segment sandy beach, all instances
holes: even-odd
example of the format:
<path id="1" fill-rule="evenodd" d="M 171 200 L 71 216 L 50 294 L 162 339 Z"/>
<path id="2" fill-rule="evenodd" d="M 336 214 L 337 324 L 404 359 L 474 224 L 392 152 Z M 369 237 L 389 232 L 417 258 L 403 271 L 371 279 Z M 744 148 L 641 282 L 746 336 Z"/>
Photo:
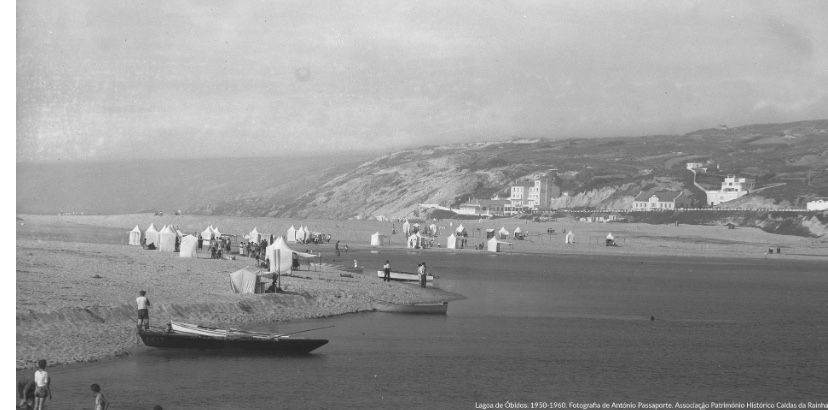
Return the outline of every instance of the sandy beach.
<path id="1" fill-rule="evenodd" d="M 337 267 L 353 263 L 346 255 L 335 259 L 333 248 L 336 239 L 353 248 L 367 248 L 372 232 L 391 234 L 392 222 L 311 220 L 297 221 L 263 218 L 196 216 L 158 217 L 146 214 L 101 216 L 17 216 L 17 270 L 16 275 L 17 369 L 31 367 L 34 360 L 45 358 L 52 364 L 67 364 L 116 357 L 144 347 L 135 345 L 134 301 L 138 290 L 145 289 L 152 304 L 151 323 L 157 326 L 171 319 L 214 325 L 239 325 L 254 328 L 256 323 L 288 321 L 370 310 L 377 299 L 407 303 L 457 299 L 463 297 L 433 288 L 423 289 L 411 284 L 381 282 L 374 275 L 375 267 L 366 267 L 365 273 L 344 277 Z M 727 229 L 715 226 L 663 226 L 639 224 L 594 224 L 563 220 L 539 224 L 509 219 L 492 221 L 440 221 L 435 224 L 445 229 L 439 239 L 444 247 L 446 233 L 462 222 L 471 236 L 470 245 L 480 242 L 486 228 L 514 230 L 518 226 L 528 234 L 527 240 L 509 240 L 503 251 L 516 253 L 619 254 L 812 259 L 828 258 L 828 244 L 825 239 L 775 235 L 752 228 Z M 230 292 L 228 274 L 251 264 L 251 260 L 243 256 L 233 260 L 212 260 L 202 253 L 198 259 L 180 259 L 177 254 L 143 250 L 127 244 L 127 232 L 137 224 L 143 230 L 149 225 L 177 224 L 184 232 L 199 232 L 211 223 L 225 233 L 243 235 L 255 227 L 264 234 L 283 234 L 289 226 L 301 224 L 333 236 L 331 243 L 320 245 L 294 245 L 294 250 L 322 252 L 322 262 L 281 280 L 285 294 L 239 295 Z M 397 234 L 391 236 L 393 248 L 404 246 L 400 223 L 395 223 Z M 611 231 L 621 247 L 604 247 L 603 238 Z M 564 245 L 563 230 L 575 230 L 576 244 Z M 780 247 L 782 254 L 767 255 L 768 247 Z M 448 251 L 434 248 L 423 253 Z M 455 252 L 485 252 L 466 249 Z"/>

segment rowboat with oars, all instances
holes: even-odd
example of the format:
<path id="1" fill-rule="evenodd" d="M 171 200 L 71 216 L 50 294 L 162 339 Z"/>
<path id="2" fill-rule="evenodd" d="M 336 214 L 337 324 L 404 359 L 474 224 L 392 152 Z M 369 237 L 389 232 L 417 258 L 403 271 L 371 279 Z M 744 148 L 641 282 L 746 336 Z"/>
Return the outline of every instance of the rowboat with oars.
<path id="1" fill-rule="evenodd" d="M 293 338 L 292 335 L 322 328 L 304 330 L 290 333 L 276 334 L 249 331 L 237 329 L 222 329 L 174 321 L 171 321 L 169 326 L 162 330 L 153 329 L 140 331 L 139 335 L 146 346 L 165 348 L 209 349 L 220 350 L 233 350 L 284 355 L 299 354 L 306 354 L 328 343 L 328 339 L 315 339 Z"/>

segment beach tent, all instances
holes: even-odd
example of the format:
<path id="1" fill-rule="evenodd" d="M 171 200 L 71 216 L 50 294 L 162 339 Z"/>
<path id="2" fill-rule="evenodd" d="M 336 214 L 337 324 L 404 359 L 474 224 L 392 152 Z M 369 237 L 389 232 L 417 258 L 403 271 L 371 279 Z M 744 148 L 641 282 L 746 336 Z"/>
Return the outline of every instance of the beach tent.
<path id="1" fill-rule="evenodd" d="M 377 232 L 371 235 L 371 241 L 370 243 L 372 247 L 376 247 L 390 245 L 390 241 L 389 237 L 385 235 L 378 232 Z"/>
<path id="2" fill-rule="evenodd" d="M 185 235 L 181 240 L 179 248 L 180 249 L 179 254 L 180 258 L 196 258 L 197 244 L 197 238 L 192 235 Z"/>
<path id="3" fill-rule="evenodd" d="M 505 239 L 509 237 L 509 231 L 504 228 L 506 227 L 501 227 L 501 228 L 498 232 L 500 239 Z"/>
<path id="4" fill-rule="evenodd" d="M 231 290 L 235 293 L 247 294 L 251 294 L 255 293 L 258 277 L 257 273 L 252 272 L 246 269 L 242 269 L 229 274 Z"/>
<path id="5" fill-rule="evenodd" d="M 570 243 L 574 244 L 574 234 L 572 231 L 568 231 L 565 236 L 565 244 L 570 244 Z"/>
<path id="6" fill-rule="evenodd" d="M 214 229 L 211 224 L 211 226 L 207 227 L 201 234 L 201 236 L 203 240 L 203 246 L 205 247 L 209 247 L 210 243 L 211 237 L 214 237 Z"/>
<path id="7" fill-rule="evenodd" d="M 159 244 L 159 233 L 152 223 L 147 229 L 144 234 L 145 238 L 145 245 L 155 244 L 156 248 Z"/>
<path id="8" fill-rule="evenodd" d="M 498 239 L 493 237 L 493 238 L 489 239 L 487 243 L 487 247 L 488 251 L 493 252 L 500 252 L 501 250 L 501 245 L 505 244 L 509 244 L 508 242 L 504 242 L 499 240 Z"/>
<path id="9" fill-rule="evenodd" d="M 305 232 L 303 226 L 299 225 L 301 226 L 295 231 L 295 241 L 300 243 L 304 243 L 305 241 Z"/>
<path id="10" fill-rule="evenodd" d="M 516 227 L 514 231 L 514 236 L 515 238 L 522 237 L 522 231 L 520 227 Z"/>
<path id="11" fill-rule="evenodd" d="M 404 235 L 408 236 L 410 232 L 411 224 L 410 224 L 407 219 L 403 224 L 402 227 Z"/>
<path id="12" fill-rule="evenodd" d="M 139 227 L 136 225 L 133 229 L 133 230 L 129 232 L 129 245 L 141 245 L 141 239 L 142 233 Z"/>
<path id="13" fill-rule="evenodd" d="M 215 228 L 214 226 L 213 230 L 213 234 L 214 234 L 216 239 L 218 239 L 221 235 L 221 233 L 216 226 Z"/>
<path id="14" fill-rule="evenodd" d="M 408 237 L 407 244 L 407 248 L 425 248 L 426 238 L 418 233 L 413 233 Z"/>
<path id="15" fill-rule="evenodd" d="M 437 235 L 437 228 L 436 224 L 431 224 L 429 227 L 429 233 L 432 235 Z"/>
<path id="16" fill-rule="evenodd" d="M 159 240 L 158 249 L 161 251 L 170 252 L 174 252 L 175 248 L 176 240 L 178 236 L 169 226 L 164 226 L 164 228 L 160 231 L 159 236 Z"/>
<path id="17" fill-rule="evenodd" d="M 457 247 L 458 240 L 456 236 L 452 233 L 447 239 L 447 243 L 446 248 L 449 249 L 456 249 Z"/>
<path id="18" fill-rule="evenodd" d="M 296 229 L 292 224 L 288 229 L 286 238 L 287 242 L 294 243 L 296 242 Z"/>
<path id="19" fill-rule="evenodd" d="M 268 246 L 265 251 L 265 258 L 270 261 L 270 268 L 269 272 L 273 273 L 276 272 L 284 273 L 292 271 L 292 258 L 295 253 L 298 257 L 309 258 L 315 258 L 318 256 L 311 253 L 297 252 L 290 248 L 282 236 L 274 239 L 274 243 Z"/>
<path id="20" fill-rule="evenodd" d="M 260 240 L 261 235 L 258 231 L 256 226 L 253 229 L 248 235 L 249 240 L 258 243 Z"/>
<path id="21" fill-rule="evenodd" d="M 487 239 L 494 238 L 495 236 L 495 230 L 493 229 L 486 229 L 486 237 Z"/>
<path id="22" fill-rule="evenodd" d="M 467 234 L 465 227 L 461 224 L 456 228 L 455 232 L 457 236 L 466 236 Z"/>

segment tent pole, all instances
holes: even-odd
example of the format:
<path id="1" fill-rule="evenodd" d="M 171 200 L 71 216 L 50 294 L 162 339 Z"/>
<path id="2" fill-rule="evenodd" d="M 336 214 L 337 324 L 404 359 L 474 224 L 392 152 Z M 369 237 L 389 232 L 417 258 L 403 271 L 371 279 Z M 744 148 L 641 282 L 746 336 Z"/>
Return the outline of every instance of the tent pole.
<path id="1" fill-rule="evenodd" d="M 277 276 L 277 288 L 278 286 L 281 290 L 281 283 L 280 258 L 281 250 L 277 248 L 276 256 Z"/>

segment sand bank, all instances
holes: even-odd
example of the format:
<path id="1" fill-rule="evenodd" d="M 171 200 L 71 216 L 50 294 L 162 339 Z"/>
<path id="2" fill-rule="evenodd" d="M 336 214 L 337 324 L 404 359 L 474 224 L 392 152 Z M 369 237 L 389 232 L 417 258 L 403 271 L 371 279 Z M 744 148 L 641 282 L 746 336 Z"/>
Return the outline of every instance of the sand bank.
<path id="1" fill-rule="evenodd" d="M 282 277 L 282 286 L 286 292 L 281 294 L 239 295 L 230 291 L 228 274 L 249 264 L 252 260 L 242 257 L 234 261 L 208 259 L 184 259 L 172 254 L 119 245 L 18 239 L 17 244 L 17 368 L 30 367 L 35 360 L 45 357 L 52 365 L 96 360 L 126 354 L 135 348 L 135 315 L 134 300 L 139 289 L 147 290 L 151 303 L 151 324 L 160 325 L 172 319 L 205 324 L 255 327 L 256 323 L 284 321 L 320 317 L 371 310 L 376 299 L 406 303 L 458 299 L 458 295 L 431 288 L 424 289 L 411 284 L 381 282 L 368 271 L 364 274 L 353 274 L 351 278 L 339 276 L 343 272 L 328 264 L 314 265 L 315 271 L 300 270 L 294 277 Z"/>

